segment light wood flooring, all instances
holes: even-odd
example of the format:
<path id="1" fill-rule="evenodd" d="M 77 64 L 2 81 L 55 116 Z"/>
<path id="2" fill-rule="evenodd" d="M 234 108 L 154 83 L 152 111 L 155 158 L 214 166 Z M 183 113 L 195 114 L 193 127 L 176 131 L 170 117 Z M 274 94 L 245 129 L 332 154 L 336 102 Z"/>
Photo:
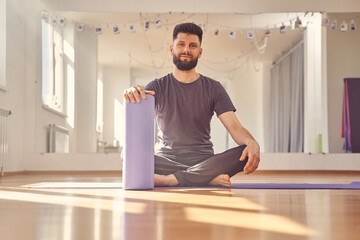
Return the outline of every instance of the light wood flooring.
<path id="1" fill-rule="evenodd" d="M 108 183 L 121 182 L 121 173 L 111 172 L 93 172 L 89 173 L 71 172 L 56 173 L 46 172 L 11 174 L 0 179 L 0 240 L 52 239 L 73 240 L 139 239 L 150 240 L 178 239 L 185 240 L 218 239 L 223 240 L 240 239 L 263 240 L 272 239 L 281 240 L 304 239 L 345 240 L 360 239 L 360 190 L 252 190 L 230 189 L 198 189 L 194 188 L 182 189 L 158 189 L 146 191 L 127 191 L 119 189 L 29 189 L 29 185 L 46 183 Z M 360 180 L 360 172 L 352 171 L 258 171 L 248 177 L 240 174 L 232 178 L 232 182 L 303 183 L 347 183 Z"/>

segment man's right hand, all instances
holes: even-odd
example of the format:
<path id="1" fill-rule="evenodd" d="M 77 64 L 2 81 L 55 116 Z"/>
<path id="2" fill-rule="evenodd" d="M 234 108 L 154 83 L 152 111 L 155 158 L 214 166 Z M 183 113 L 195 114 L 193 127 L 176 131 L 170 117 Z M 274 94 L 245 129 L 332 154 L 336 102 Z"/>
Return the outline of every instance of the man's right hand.
<path id="1" fill-rule="evenodd" d="M 127 102 L 130 103 L 130 101 L 134 103 L 136 102 L 140 102 L 141 101 L 140 94 L 144 100 L 145 98 L 146 100 L 146 94 L 150 94 L 153 95 L 156 93 L 153 91 L 144 90 L 142 87 L 138 86 L 136 86 L 124 90 L 124 97 Z"/>

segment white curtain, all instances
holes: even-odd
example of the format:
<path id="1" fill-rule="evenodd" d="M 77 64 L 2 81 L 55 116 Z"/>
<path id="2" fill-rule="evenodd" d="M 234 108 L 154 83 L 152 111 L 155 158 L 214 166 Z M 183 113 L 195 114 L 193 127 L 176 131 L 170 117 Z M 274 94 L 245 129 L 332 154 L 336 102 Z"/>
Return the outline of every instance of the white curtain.
<path id="1" fill-rule="evenodd" d="M 270 120 L 271 130 L 270 134 L 271 138 L 270 148 L 272 152 L 303 152 L 304 146 L 304 63 L 304 50 L 303 43 L 301 43 L 272 68 L 271 73 L 271 116 Z"/>

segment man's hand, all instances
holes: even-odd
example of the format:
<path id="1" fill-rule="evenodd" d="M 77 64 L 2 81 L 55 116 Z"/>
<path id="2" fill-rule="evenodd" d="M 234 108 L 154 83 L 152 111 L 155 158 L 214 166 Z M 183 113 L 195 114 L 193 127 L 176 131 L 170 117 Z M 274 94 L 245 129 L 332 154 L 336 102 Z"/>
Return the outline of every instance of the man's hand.
<path id="1" fill-rule="evenodd" d="M 251 174 L 253 172 L 257 169 L 260 161 L 260 148 L 257 142 L 255 140 L 248 144 L 247 146 L 243 151 L 240 161 L 244 161 L 247 156 L 248 156 L 248 161 L 244 168 L 244 171 L 245 175 Z"/>
<path id="2" fill-rule="evenodd" d="M 129 89 L 124 90 L 124 94 L 123 94 L 126 101 L 129 103 L 130 101 L 134 103 L 136 102 L 140 102 L 141 101 L 140 94 L 144 100 L 145 98 L 146 100 L 146 94 L 150 94 L 153 95 L 156 93 L 153 91 L 144 90 L 142 87 L 138 86 L 134 86 L 136 87 L 127 88 Z"/>

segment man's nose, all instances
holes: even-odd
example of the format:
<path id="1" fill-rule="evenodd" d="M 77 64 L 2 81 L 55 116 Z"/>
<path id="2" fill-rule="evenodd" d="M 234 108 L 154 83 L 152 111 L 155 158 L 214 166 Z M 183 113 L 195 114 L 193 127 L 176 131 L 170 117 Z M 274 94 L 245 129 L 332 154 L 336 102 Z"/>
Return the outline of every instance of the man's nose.
<path id="1" fill-rule="evenodd" d="M 190 47 L 189 46 L 185 46 L 183 49 L 183 52 L 187 52 L 186 53 L 190 52 Z"/>

